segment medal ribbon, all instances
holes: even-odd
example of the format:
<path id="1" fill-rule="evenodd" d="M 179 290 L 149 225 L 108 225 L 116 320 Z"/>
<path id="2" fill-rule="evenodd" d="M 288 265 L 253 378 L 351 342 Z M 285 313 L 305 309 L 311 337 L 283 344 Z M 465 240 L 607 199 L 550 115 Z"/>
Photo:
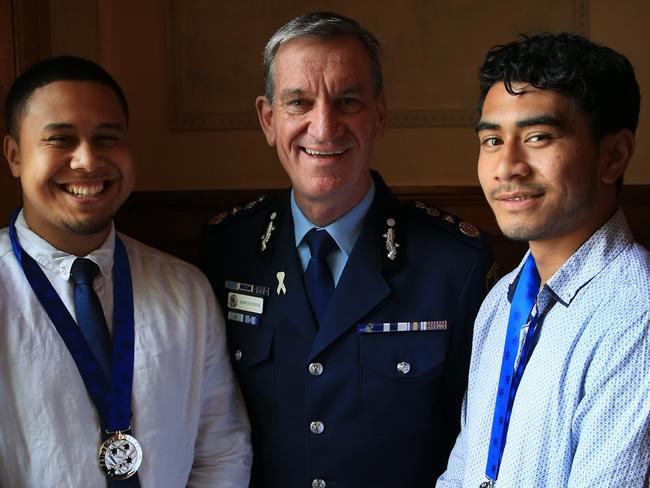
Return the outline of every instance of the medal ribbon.
<path id="1" fill-rule="evenodd" d="M 130 426 L 134 352 L 134 312 L 132 282 L 127 252 L 120 238 L 115 235 L 114 264 L 114 281 L 113 338 L 111 376 L 109 383 L 77 324 L 74 320 L 55 290 L 35 260 L 22 250 L 18 240 L 15 224 L 20 209 L 16 209 L 11 218 L 9 232 L 14 252 L 30 285 L 68 349 L 77 367 L 85 386 L 97 409 L 104 437 L 106 433 L 129 430 Z"/>
<path id="2" fill-rule="evenodd" d="M 485 474 L 492 484 L 487 486 L 493 486 L 497 478 L 505 446 L 511 413 L 515 396 L 525 368 L 534 348 L 539 330 L 537 323 L 538 314 L 534 313 L 530 321 L 527 333 L 522 346 L 520 357 L 516 370 L 514 366 L 518 351 L 521 327 L 525 325 L 532 310 L 540 287 L 540 277 L 533 257 L 530 253 L 520 273 L 512 301 L 509 318 L 494 412 Z"/>

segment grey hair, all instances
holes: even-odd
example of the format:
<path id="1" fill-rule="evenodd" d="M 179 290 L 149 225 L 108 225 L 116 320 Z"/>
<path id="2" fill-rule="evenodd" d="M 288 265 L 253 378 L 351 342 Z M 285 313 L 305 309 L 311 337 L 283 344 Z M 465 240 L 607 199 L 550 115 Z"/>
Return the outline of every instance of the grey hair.
<path id="1" fill-rule="evenodd" d="M 381 49 L 380 41 L 371 33 L 365 29 L 357 22 L 349 18 L 330 12 L 311 12 L 295 18 L 277 30 L 265 46 L 263 57 L 265 95 L 269 103 L 273 102 L 275 86 L 274 77 L 274 62 L 277 51 L 282 45 L 294 39 L 305 36 L 312 36 L 325 39 L 344 37 L 350 37 L 358 39 L 365 47 L 368 53 L 371 65 L 371 74 L 375 94 L 379 94 L 383 86 L 383 80 L 380 61 Z"/>

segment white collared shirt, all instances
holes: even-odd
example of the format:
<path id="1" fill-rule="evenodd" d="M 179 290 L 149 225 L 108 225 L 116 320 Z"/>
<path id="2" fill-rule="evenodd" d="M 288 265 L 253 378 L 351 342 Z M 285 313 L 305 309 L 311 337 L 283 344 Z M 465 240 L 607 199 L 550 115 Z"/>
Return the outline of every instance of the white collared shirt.
<path id="1" fill-rule="evenodd" d="M 207 280 L 195 267 L 121 235 L 130 260 L 134 294 L 135 318 L 135 352 L 132 403 L 134 435 L 142 445 L 143 461 L 139 471 L 141 486 L 148 487 L 216 486 L 232 488 L 248 486 L 251 459 L 249 427 L 225 347 L 224 323 Z M 29 285 L 12 250 L 7 228 L 0 231 L 0 486 L 57 486 L 86 487 L 105 486 L 105 479 L 98 466 L 97 453 L 100 443 L 98 416 L 70 354 Z M 24 251 L 36 260 L 74 318 L 73 286 L 68 276 L 75 257 L 59 251 L 28 229 L 21 215 L 17 221 L 17 234 Z M 112 323 L 112 273 L 115 233 L 113 229 L 105 243 L 87 257 L 99 265 L 101 273 L 94 283 L 110 328 Z"/>

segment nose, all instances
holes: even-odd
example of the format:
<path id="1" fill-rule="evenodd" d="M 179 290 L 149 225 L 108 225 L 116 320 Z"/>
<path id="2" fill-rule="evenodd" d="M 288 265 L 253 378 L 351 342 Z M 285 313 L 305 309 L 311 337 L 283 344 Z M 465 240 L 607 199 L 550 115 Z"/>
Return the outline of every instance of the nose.
<path id="1" fill-rule="evenodd" d="M 72 169 L 91 172 L 103 166 L 105 163 L 104 159 L 97 148 L 96 149 L 91 142 L 81 141 L 73 153 L 70 165 Z"/>
<path id="2" fill-rule="evenodd" d="M 319 142 L 329 142 L 334 140 L 343 134 L 343 126 L 338 112 L 334 106 L 327 102 L 322 102 L 316 104 L 310 112 L 311 119 L 309 125 L 308 134 Z"/>
<path id="3" fill-rule="evenodd" d="M 530 174 L 530 167 L 527 161 L 526 152 L 521 146 L 517 140 L 504 142 L 502 148 L 498 153 L 498 163 L 495 176 L 498 180 L 507 181 L 513 179 L 525 177 Z"/>

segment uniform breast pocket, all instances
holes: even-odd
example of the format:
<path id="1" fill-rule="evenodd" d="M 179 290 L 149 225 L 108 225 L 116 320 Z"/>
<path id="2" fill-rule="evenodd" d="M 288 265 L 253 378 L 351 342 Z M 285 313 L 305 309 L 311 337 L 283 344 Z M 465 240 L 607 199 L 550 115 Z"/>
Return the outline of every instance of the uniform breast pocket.
<path id="1" fill-rule="evenodd" d="M 235 372 L 242 390 L 252 421 L 262 420 L 272 414 L 275 392 L 274 371 L 272 357 L 274 334 L 273 330 L 257 326 L 234 324 L 229 321 L 227 327 L 229 349 Z"/>
<path id="2" fill-rule="evenodd" d="M 438 331 L 419 331 L 415 332 L 397 332 L 370 334 L 360 334 L 361 382 L 361 426 L 369 435 L 384 436 L 423 432 L 429 429 L 434 415 L 439 415 L 438 407 L 445 353 L 445 333 Z"/>

